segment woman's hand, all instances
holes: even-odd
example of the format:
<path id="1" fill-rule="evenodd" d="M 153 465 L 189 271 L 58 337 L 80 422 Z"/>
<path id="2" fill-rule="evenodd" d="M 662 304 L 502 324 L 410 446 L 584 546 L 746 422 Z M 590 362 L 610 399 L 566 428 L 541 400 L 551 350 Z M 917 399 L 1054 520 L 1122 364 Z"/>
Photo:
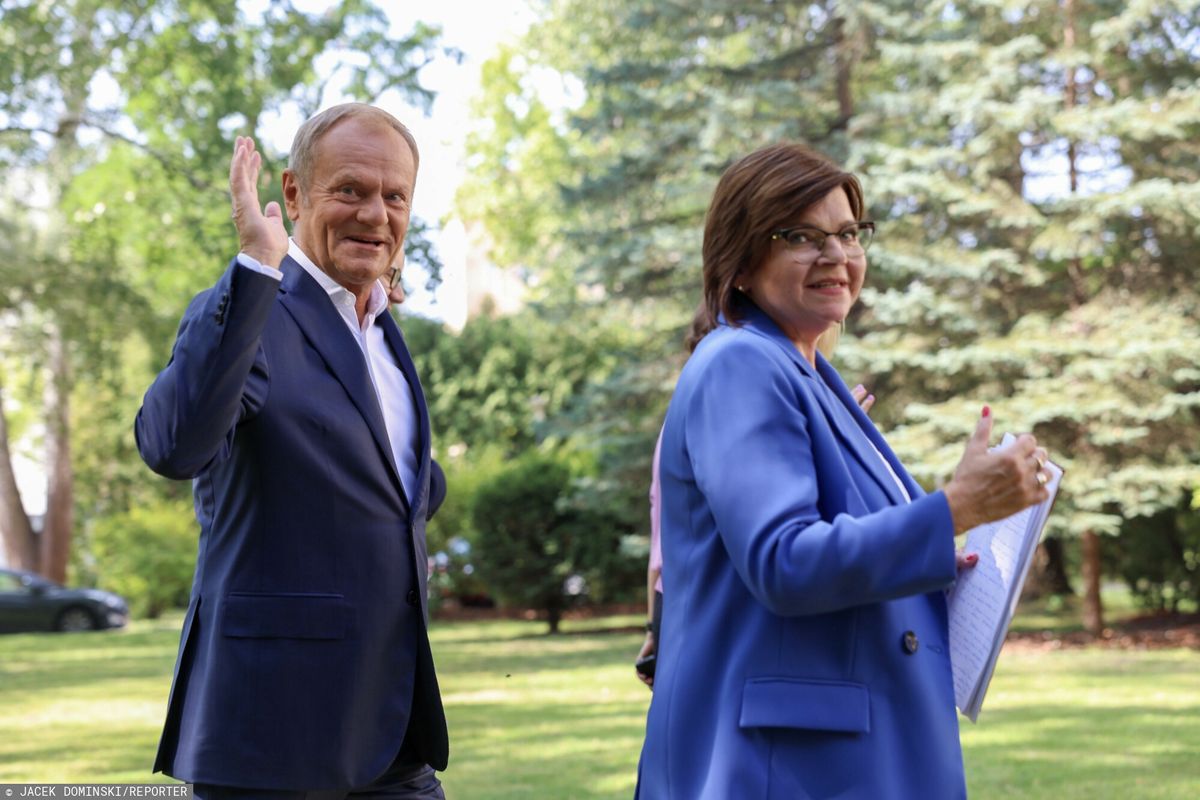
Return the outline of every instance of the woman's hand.
<path id="1" fill-rule="evenodd" d="M 1045 500 L 1048 496 L 1045 486 L 1050 476 L 1043 470 L 1048 455 L 1031 434 L 1021 434 L 1011 446 L 1000 452 L 989 452 L 988 443 L 993 421 L 986 406 L 951 480 L 944 489 L 949 504 L 957 535 L 981 524 L 1005 518 L 1031 505 Z"/>
<path id="2" fill-rule="evenodd" d="M 861 383 L 850 390 L 853 397 L 864 413 L 868 414 L 876 399 L 874 395 L 868 393 L 866 389 Z"/>

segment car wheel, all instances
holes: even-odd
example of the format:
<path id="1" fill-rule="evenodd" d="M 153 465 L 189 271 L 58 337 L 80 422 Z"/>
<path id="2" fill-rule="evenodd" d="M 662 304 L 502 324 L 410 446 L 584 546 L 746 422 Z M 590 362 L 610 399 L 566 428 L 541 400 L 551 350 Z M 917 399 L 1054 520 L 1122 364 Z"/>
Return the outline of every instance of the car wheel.
<path id="1" fill-rule="evenodd" d="M 55 627 L 57 631 L 69 632 L 94 630 L 98 627 L 96 620 L 90 612 L 81 607 L 70 607 L 61 612 L 56 620 Z"/>

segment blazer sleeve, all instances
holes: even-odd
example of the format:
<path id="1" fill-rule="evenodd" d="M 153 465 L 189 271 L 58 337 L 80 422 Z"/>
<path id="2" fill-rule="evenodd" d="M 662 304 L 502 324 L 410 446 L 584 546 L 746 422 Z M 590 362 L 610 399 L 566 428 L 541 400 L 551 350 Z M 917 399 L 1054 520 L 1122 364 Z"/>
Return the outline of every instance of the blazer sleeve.
<path id="1" fill-rule="evenodd" d="M 167 478 L 192 479 L 229 448 L 236 425 L 260 408 L 264 393 L 246 392 L 249 375 L 256 371 L 266 380 L 266 364 L 260 349 L 261 335 L 278 293 L 279 279 L 239 265 L 235 258 L 215 286 L 196 296 L 183 316 L 170 361 L 148 389 L 135 421 L 135 435 L 140 455 L 150 468 Z"/>
<path id="2" fill-rule="evenodd" d="M 776 615 L 818 614 L 944 588 L 955 578 L 954 529 L 947 502 L 941 491 L 898 505 L 855 516 L 843 512 L 825 519 L 819 490 L 849 492 L 850 473 L 839 456 L 824 451 L 818 462 L 810 428 L 827 425 L 825 417 L 807 418 L 801 381 L 809 380 L 792 365 L 747 336 L 733 336 L 708 361 L 689 398 L 684 425 L 685 444 L 695 480 L 736 570 L 752 594 Z"/>

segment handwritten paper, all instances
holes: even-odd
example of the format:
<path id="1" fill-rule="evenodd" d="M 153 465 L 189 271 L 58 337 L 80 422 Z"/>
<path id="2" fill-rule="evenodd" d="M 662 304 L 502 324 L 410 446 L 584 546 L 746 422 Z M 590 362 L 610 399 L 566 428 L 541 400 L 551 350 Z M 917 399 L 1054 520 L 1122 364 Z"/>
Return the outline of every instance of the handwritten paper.
<path id="1" fill-rule="evenodd" d="M 1056 465 L 1049 461 L 1044 468 L 1051 478 L 1047 484 L 1048 498 L 1005 519 L 976 527 L 967 533 L 965 552 L 978 554 L 979 560 L 974 568 L 964 570 L 948 594 L 951 660 L 956 704 L 961 712 L 974 722 L 977 718 L 1035 551 L 1056 495 L 1063 471 Z M 1003 449 L 1016 440 L 1011 434 L 1006 434 L 996 449 Z"/>

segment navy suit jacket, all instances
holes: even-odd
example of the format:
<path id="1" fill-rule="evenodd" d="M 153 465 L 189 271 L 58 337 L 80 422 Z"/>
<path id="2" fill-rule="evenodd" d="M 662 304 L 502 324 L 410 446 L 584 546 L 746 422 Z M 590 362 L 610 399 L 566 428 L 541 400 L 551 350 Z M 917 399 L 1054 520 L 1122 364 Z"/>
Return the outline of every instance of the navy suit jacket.
<path id="1" fill-rule="evenodd" d="M 414 394 L 419 419 L 417 496 L 405 496 L 363 353 L 322 287 L 288 257 L 282 282 L 232 263 L 215 286 L 196 297 L 183 317 L 171 361 L 148 390 L 135 425 L 140 454 L 153 470 L 172 479 L 192 479 L 200 534 L 198 561 L 156 768 L 181 780 L 243 787 L 305 790 L 355 787 L 370 783 L 392 763 L 410 726 L 410 738 L 429 765 L 444 770 L 448 755 L 446 726 L 427 635 L 425 530 L 432 474 L 428 413 L 417 376 L 398 327 L 387 313 L 378 319 Z"/>
<path id="2" fill-rule="evenodd" d="M 782 800 L 816 798 L 918 800 L 966 797 L 950 667 L 945 589 L 955 578 L 954 529 L 944 493 L 926 495 L 910 477 L 830 365 L 818 354 L 815 370 L 765 314 L 751 306 L 740 329 L 722 324 L 701 342 L 682 371 L 665 420 L 660 459 L 664 602 L 664 628 L 639 775 L 640 800 L 748 798 Z M 886 458 L 912 499 L 907 502 L 882 459 Z"/>

